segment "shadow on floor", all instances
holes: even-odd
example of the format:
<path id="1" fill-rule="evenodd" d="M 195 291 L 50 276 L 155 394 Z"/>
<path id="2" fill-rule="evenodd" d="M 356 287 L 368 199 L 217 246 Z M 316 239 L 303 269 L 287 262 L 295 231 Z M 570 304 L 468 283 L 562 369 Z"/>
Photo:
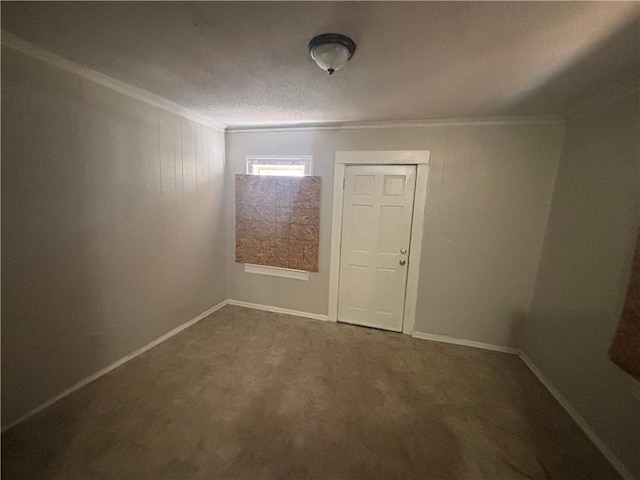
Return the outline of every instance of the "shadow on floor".
<path id="1" fill-rule="evenodd" d="M 518 358 L 514 356 L 414 339 L 404 335 L 229 306 L 66 398 L 3 435 L 3 478 L 189 479 L 194 478 L 379 478 L 436 479 L 617 478 L 605 459 L 585 441 L 582 434 Z"/>

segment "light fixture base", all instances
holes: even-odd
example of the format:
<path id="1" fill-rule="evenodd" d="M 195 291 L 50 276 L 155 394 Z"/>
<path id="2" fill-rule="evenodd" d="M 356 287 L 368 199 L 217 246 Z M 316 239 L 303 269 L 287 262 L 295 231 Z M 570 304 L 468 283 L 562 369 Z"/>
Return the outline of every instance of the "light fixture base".
<path id="1" fill-rule="evenodd" d="M 354 41 L 350 38 L 346 36 L 341 34 L 331 33 L 327 33 L 318 35 L 310 40 L 308 47 L 310 53 L 313 58 L 313 50 L 319 46 L 324 44 L 331 43 L 339 44 L 344 46 L 348 49 L 349 53 L 349 59 L 352 57 L 356 50 L 356 45 Z"/>
<path id="2" fill-rule="evenodd" d="M 352 39 L 342 34 L 330 33 L 326 33 L 317 36 L 311 39 L 308 45 L 310 55 L 318 65 L 321 68 L 326 71 L 331 75 L 337 70 L 343 67 L 353 56 L 356 50 L 356 44 Z M 331 49 L 331 45 L 337 46 L 337 50 L 343 49 L 342 60 L 337 60 L 336 57 L 340 58 L 340 53 L 336 55 L 335 50 L 327 55 L 327 48 Z"/>

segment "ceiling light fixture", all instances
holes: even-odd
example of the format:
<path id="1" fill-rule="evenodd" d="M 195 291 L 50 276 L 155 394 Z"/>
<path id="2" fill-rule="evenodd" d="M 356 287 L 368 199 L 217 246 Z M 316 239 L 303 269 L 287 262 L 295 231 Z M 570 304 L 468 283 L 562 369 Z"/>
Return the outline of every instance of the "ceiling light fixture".
<path id="1" fill-rule="evenodd" d="M 344 67 L 356 51 L 356 45 L 354 41 L 348 37 L 340 34 L 330 33 L 325 33 L 312 38 L 308 46 L 310 55 L 321 69 L 327 71 L 330 75 Z"/>

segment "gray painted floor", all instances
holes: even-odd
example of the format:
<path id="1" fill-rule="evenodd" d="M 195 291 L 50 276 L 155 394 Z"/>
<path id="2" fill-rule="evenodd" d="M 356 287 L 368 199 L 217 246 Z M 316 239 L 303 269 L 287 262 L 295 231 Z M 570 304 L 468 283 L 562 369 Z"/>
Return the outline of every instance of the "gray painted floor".
<path id="1" fill-rule="evenodd" d="M 415 339 L 400 334 L 310 320 L 228 306 L 199 323 L 57 403 L 2 435 L 2 479 L 130 479 L 253 478 L 504 479 L 607 479 L 620 477 L 523 363 L 515 356 Z"/>

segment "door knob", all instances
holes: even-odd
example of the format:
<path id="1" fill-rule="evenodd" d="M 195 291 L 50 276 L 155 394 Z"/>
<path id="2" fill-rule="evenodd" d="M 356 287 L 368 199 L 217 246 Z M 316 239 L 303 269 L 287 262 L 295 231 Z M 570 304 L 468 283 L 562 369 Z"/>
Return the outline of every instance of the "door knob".
<path id="1" fill-rule="evenodd" d="M 399 260 L 399 264 L 403 266 L 404 265 L 406 264 L 406 260 L 403 258 Z"/>
<path id="2" fill-rule="evenodd" d="M 400 251 L 401 254 L 406 254 L 407 252 L 408 251 L 404 248 L 401 248 Z"/>

